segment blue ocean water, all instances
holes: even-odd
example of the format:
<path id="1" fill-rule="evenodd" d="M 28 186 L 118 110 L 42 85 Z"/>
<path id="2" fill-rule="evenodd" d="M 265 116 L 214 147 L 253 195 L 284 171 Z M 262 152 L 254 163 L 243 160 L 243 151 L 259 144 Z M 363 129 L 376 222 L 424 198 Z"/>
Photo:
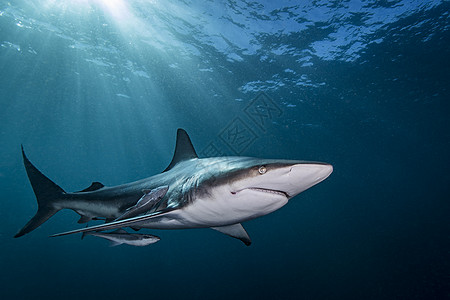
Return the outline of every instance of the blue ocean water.
<path id="1" fill-rule="evenodd" d="M 0 299 L 178 299 L 450 299 L 450 184 L 450 97 L 450 18 L 448 1 L 393 0 L 389 1 L 278 1 L 38 0 L 0 1 Z M 63 210 L 30 234 L 14 240 L 13 236 L 34 214 L 38 207 L 21 159 L 20 144 L 24 145 L 28 157 L 40 170 L 68 192 L 84 189 L 94 180 L 111 186 L 151 176 L 164 170 L 172 158 L 177 128 L 186 128 L 200 156 L 232 155 L 324 161 L 334 165 L 334 173 L 325 181 L 290 200 L 281 210 L 244 224 L 254 243 L 250 247 L 210 229 L 149 231 L 161 237 L 161 242 L 145 247 L 122 246 L 110 248 L 104 240 L 74 236 L 48 238 L 49 234 L 79 228 L 77 213 Z"/>

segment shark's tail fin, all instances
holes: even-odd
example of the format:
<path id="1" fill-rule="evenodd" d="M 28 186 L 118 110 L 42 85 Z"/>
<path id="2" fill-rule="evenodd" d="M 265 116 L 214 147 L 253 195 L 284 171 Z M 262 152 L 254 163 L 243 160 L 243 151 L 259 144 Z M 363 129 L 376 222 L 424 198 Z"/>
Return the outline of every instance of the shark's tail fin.
<path id="1" fill-rule="evenodd" d="M 22 152 L 24 164 L 29 179 L 37 199 L 38 205 L 38 210 L 34 217 L 15 235 L 15 238 L 22 236 L 34 230 L 46 221 L 57 212 L 61 209 L 59 208 L 55 208 L 54 203 L 62 198 L 65 193 L 65 191 L 40 172 L 28 159 L 25 154 L 22 145 Z"/>

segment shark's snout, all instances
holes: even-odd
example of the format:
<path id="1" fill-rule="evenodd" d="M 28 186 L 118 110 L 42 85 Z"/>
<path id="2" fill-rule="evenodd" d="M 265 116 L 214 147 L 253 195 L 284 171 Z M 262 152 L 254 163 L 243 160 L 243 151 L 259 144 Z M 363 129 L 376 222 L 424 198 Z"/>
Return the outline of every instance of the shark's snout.
<path id="1" fill-rule="evenodd" d="M 333 171 L 333 166 L 328 164 L 318 163 L 302 163 L 291 166 L 288 176 L 289 187 L 287 189 L 287 193 L 292 197 L 321 182 L 327 178 Z"/>
<path id="2" fill-rule="evenodd" d="M 322 181 L 328 177 L 333 171 L 333 166 L 329 164 L 296 164 L 291 167 L 290 172 L 294 176 L 304 176 L 309 178 L 309 180 L 314 181 L 318 181 L 315 183 L 318 183 Z"/>

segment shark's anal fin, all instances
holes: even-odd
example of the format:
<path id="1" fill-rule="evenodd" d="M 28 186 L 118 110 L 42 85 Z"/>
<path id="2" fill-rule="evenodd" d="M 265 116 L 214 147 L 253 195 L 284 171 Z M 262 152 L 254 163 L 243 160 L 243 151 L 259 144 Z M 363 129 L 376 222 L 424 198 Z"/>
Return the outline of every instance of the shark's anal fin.
<path id="1" fill-rule="evenodd" d="M 77 192 L 89 192 L 98 190 L 104 187 L 104 185 L 102 183 L 98 182 L 92 182 L 92 184 L 87 188 L 83 190 Z"/>
<path id="2" fill-rule="evenodd" d="M 177 135 L 175 151 L 171 162 L 169 165 L 163 172 L 165 172 L 171 169 L 178 163 L 181 161 L 187 160 L 189 159 L 198 158 L 198 157 L 190 139 L 186 131 L 180 128 L 177 131 Z"/>
<path id="3" fill-rule="evenodd" d="M 236 223 L 236 224 L 225 226 L 216 227 L 212 227 L 210 228 L 220 232 L 237 239 L 241 240 L 246 246 L 250 246 L 251 244 L 251 240 L 248 234 L 244 228 L 240 223 Z"/>

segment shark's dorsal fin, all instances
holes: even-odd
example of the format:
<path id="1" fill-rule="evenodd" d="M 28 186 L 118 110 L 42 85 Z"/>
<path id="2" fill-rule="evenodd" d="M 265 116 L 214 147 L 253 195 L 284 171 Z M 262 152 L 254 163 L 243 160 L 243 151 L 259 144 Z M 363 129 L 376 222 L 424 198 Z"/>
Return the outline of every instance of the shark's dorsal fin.
<path id="1" fill-rule="evenodd" d="M 105 186 L 102 183 L 98 182 L 92 182 L 92 184 L 87 188 L 83 190 L 77 192 L 88 192 L 97 190 L 102 188 Z"/>
<path id="2" fill-rule="evenodd" d="M 198 157 L 190 139 L 186 131 L 180 128 L 177 131 L 177 135 L 175 151 L 171 162 L 169 165 L 163 172 L 165 172 L 169 170 L 175 166 L 175 165 L 181 161 L 187 160 L 189 159 L 198 158 Z"/>
<path id="3" fill-rule="evenodd" d="M 211 227 L 211 229 L 218 231 L 234 238 L 236 238 L 242 241 L 246 246 L 250 246 L 251 242 L 251 240 L 248 234 L 244 228 L 240 223 L 236 223 L 236 224 L 225 226 L 215 227 Z"/>

